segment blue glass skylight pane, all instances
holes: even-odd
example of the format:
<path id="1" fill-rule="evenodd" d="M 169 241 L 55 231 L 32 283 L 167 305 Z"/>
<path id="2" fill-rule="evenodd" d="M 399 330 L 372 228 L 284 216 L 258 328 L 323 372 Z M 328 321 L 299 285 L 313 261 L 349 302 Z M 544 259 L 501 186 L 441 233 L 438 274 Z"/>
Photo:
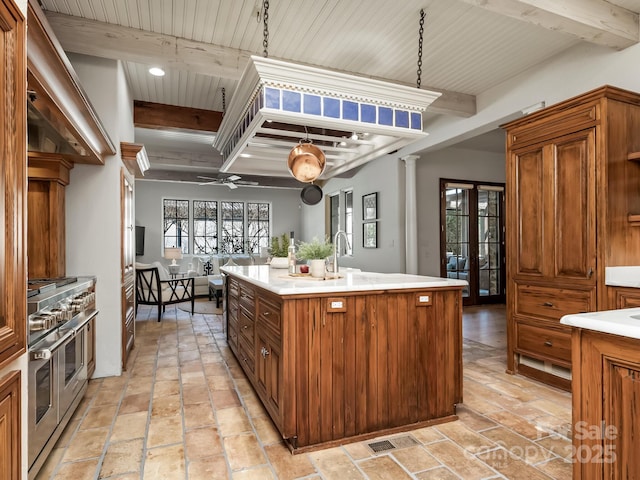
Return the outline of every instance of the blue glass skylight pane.
<path id="1" fill-rule="evenodd" d="M 379 118 L 378 123 L 384 125 L 393 126 L 393 109 L 386 107 L 378 107 L 378 114 Z"/>
<path id="2" fill-rule="evenodd" d="M 265 90 L 265 100 L 266 108 L 280 109 L 280 89 L 268 88 L 268 86 Z"/>
<path id="3" fill-rule="evenodd" d="M 418 130 L 422 130 L 421 119 L 421 114 L 418 112 L 412 112 L 411 115 L 411 129 Z"/>
<path id="4" fill-rule="evenodd" d="M 376 123 L 376 108 L 374 105 L 364 104 L 360 104 L 361 114 L 361 121 L 368 123 Z"/>
<path id="5" fill-rule="evenodd" d="M 328 97 L 324 97 L 323 100 L 324 112 L 324 116 L 334 118 L 340 118 L 340 101 L 337 99 Z"/>
<path id="6" fill-rule="evenodd" d="M 284 111 L 297 112 L 301 112 L 301 95 L 299 92 L 295 92 L 286 90 L 283 90 L 283 107 L 282 107 Z"/>
<path id="7" fill-rule="evenodd" d="M 358 103 L 353 102 L 344 100 L 343 103 L 343 119 L 348 120 L 353 120 L 358 121 Z"/>
<path id="8" fill-rule="evenodd" d="M 396 110 L 395 113 L 395 120 L 396 127 L 400 127 L 407 128 L 409 127 L 409 112 L 405 110 Z"/>
<path id="9" fill-rule="evenodd" d="M 308 114 L 319 115 L 321 114 L 321 97 L 317 95 L 304 94 L 304 113 Z"/>

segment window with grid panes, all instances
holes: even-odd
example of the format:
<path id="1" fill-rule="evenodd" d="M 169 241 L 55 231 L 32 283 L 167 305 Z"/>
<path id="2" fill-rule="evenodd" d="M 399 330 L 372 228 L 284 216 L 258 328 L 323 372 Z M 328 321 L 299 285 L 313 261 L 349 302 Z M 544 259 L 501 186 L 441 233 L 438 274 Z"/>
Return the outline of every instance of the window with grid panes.
<path id="1" fill-rule="evenodd" d="M 234 202 L 224 201 L 220 202 L 221 214 L 221 231 L 220 238 L 219 253 L 224 253 L 228 254 L 235 253 L 243 253 L 245 237 L 244 232 L 244 202 Z"/>
<path id="2" fill-rule="evenodd" d="M 261 247 L 269 248 L 270 239 L 270 209 L 268 203 L 247 203 L 247 241 L 247 253 L 255 254 L 259 254 Z"/>
<path id="3" fill-rule="evenodd" d="M 205 254 L 210 255 L 218 252 L 218 201 L 193 201 L 193 236 L 194 254 Z"/>
<path id="4" fill-rule="evenodd" d="M 163 243 L 165 248 L 172 247 L 180 247 L 183 253 L 188 253 L 189 227 L 189 200 L 163 199 Z"/>

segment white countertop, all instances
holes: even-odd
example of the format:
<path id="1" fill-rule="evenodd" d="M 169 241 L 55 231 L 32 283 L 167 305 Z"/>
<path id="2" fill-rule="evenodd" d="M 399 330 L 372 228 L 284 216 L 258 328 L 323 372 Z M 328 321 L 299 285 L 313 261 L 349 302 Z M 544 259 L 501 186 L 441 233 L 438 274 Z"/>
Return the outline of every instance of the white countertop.
<path id="1" fill-rule="evenodd" d="M 587 329 L 600 332 L 618 335 L 631 338 L 640 339 L 640 308 L 629 308 L 568 315 L 562 317 L 560 323 L 565 325 Z"/>
<path id="2" fill-rule="evenodd" d="M 279 295 L 286 295 L 341 292 L 406 289 L 460 286 L 466 286 L 467 282 L 462 280 L 404 274 L 387 274 L 383 273 L 339 271 L 343 278 L 321 280 L 305 277 L 289 277 L 286 269 L 275 269 L 265 265 L 255 265 L 251 266 L 221 266 L 220 270 L 227 273 L 233 274 L 257 286 L 261 287 Z"/>
<path id="3" fill-rule="evenodd" d="M 640 266 L 618 266 L 614 267 L 605 267 L 605 284 L 611 286 L 615 286 L 640 288 Z"/>

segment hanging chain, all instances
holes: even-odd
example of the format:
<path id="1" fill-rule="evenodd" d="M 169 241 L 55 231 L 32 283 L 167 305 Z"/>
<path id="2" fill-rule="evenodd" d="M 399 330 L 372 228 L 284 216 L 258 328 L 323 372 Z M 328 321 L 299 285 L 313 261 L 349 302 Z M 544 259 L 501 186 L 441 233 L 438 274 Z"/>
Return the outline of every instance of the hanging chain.
<path id="1" fill-rule="evenodd" d="M 417 88 L 419 89 L 421 85 L 422 65 L 423 43 L 424 25 L 425 13 L 423 9 L 420 10 L 419 33 L 418 51 L 417 72 Z"/>
<path id="2" fill-rule="evenodd" d="M 264 46 L 263 55 L 265 58 L 268 57 L 268 43 L 269 39 L 268 20 L 269 15 L 268 11 L 269 7 L 269 0 L 263 0 L 263 22 L 264 26 L 263 33 L 263 48 Z"/>
<path id="3" fill-rule="evenodd" d="M 221 89 L 222 95 L 222 107 L 223 117 L 226 112 L 226 90 L 224 87 Z"/>

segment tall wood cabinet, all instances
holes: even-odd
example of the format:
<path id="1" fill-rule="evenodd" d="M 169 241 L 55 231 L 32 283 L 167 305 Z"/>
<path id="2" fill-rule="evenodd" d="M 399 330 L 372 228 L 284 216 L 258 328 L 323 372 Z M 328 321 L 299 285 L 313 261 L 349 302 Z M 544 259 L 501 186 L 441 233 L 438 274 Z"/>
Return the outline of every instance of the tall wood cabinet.
<path id="1" fill-rule="evenodd" d="M 609 86 L 605 86 L 507 124 L 507 189 L 506 198 L 507 262 L 508 372 L 523 374 L 566 389 L 570 389 L 571 350 L 570 329 L 558 322 L 566 314 L 613 308 L 605 282 L 605 266 L 634 265 L 640 264 L 640 228 L 632 221 L 640 211 L 640 163 L 629 159 L 640 150 L 640 95 Z"/>

